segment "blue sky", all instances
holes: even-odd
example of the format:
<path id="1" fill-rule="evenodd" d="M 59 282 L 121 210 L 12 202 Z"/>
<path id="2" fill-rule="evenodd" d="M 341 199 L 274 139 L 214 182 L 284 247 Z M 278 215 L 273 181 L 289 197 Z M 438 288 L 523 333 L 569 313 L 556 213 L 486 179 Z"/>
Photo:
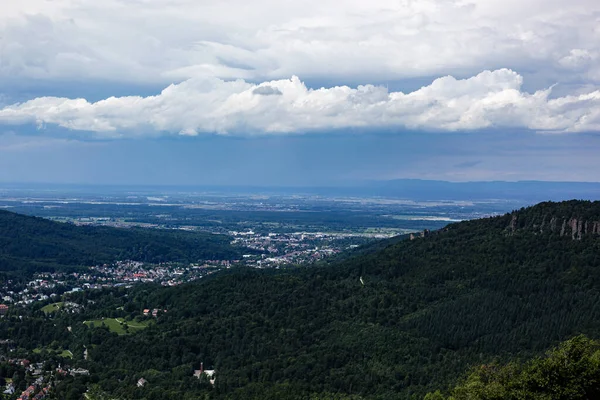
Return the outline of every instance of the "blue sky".
<path id="1" fill-rule="evenodd" d="M 26 0 L 10 3 L 0 17 L 0 181 L 122 184 L 329 185 L 381 179 L 508 180 L 600 181 L 600 157 L 600 4 L 594 0 L 484 0 L 458 0 L 348 1 L 343 8 L 333 0 L 290 2 L 228 0 L 221 2 L 182 0 L 126 1 Z"/>

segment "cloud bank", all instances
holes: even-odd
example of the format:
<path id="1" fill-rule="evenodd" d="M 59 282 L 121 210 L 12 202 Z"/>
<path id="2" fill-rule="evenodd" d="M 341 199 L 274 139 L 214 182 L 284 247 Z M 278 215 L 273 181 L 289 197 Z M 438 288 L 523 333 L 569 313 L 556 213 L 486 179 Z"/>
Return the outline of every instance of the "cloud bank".
<path id="1" fill-rule="evenodd" d="M 446 131 L 473 130 L 491 128 L 521 128 L 542 131 L 569 132 L 600 131 L 600 91 L 551 98 L 551 88 L 529 93 L 522 91 L 523 77 L 507 68 L 493 71 L 485 71 L 467 79 L 459 79 L 449 76 L 436 79 L 429 85 L 410 93 L 392 92 L 381 86 L 367 85 L 355 87 L 339 86 L 310 90 L 298 77 L 255 84 L 242 80 L 226 81 L 216 78 L 195 78 L 169 86 L 156 96 L 142 97 L 112 97 L 93 103 L 80 99 L 42 97 L 0 109 L 0 123 L 14 125 L 34 123 L 41 127 L 50 124 L 76 131 L 91 132 L 91 136 L 109 138 L 172 134 L 189 135 L 212 133 L 241 135 L 298 133 L 347 128 L 392 128 Z"/>
<path id="2" fill-rule="evenodd" d="M 529 73 L 545 85 L 549 82 L 600 83 L 600 3 L 596 0 L 352 0 L 344 1 L 343 6 L 336 0 L 274 1 L 270 0 L 224 0 L 216 2 L 192 0 L 105 0 L 96 2 L 77 0 L 21 0 L 4 2 L 0 16 L 0 78 L 12 80 L 25 79 L 95 80 L 122 82 L 147 82 L 164 84 L 196 78 L 244 79 L 257 82 L 285 78 L 295 75 L 313 79 L 334 79 L 338 82 L 374 82 L 374 78 L 384 80 L 451 75 L 464 77 L 474 75 L 483 70 L 506 68 Z"/>

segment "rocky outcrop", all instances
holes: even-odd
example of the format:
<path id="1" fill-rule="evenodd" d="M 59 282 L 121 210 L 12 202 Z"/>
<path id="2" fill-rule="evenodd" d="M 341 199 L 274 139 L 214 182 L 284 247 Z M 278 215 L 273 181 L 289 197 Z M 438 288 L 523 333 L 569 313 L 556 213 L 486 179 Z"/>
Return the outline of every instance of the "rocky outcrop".
<path id="1" fill-rule="evenodd" d="M 572 240 L 580 240 L 587 235 L 600 236 L 600 221 L 596 220 L 585 220 L 577 217 L 565 218 L 559 218 L 552 216 L 545 215 L 540 224 L 531 223 L 527 225 L 527 221 L 524 221 L 525 228 L 520 228 L 523 230 L 530 230 L 542 234 L 546 232 L 554 233 L 560 236 L 570 236 Z M 510 234 L 514 234 L 519 228 L 519 217 L 517 211 L 511 215 L 510 223 L 507 228 Z"/>
<path id="2" fill-rule="evenodd" d="M 431 235 L 432 233 L 430 230 L 426 229 L 417 233 L 410 233 L 409 238 L 411 240 L 413 240 L 417 238 L 423 238 Z M 439 233 L 439 231 L 434 231 L 434 233 L 437 232 Z"/>
<path id="3" fill-rule="evenodd" d="M 513 214 L 511 219 L 510 226 L 511 232 L 514 233 L 516 229 L 517 225 L 517 218 L 518 220 L 517 214 Z"/>
<path id="4" fill-rule="evenodd" d="M 550 222 L 550 230 L 551 232 L 555 232 L 557 227 L 557 218 L 553 216 Z"/>

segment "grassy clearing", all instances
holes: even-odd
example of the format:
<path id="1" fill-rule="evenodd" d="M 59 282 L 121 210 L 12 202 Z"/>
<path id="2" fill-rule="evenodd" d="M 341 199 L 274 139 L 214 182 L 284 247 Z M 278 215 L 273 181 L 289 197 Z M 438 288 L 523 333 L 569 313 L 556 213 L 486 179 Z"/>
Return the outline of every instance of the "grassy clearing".
<path id="1" fill-rule="evenodd" d="M 70 350 L 66 350 L 58 349 L 59 350 L 46 349 L 50 354 L 54 354 L 61 357 L 66 358 L 73 358 L 73 354 Z M 33 348 L 33 353 L 37 354 L 41 353 L 43 349 L 41 348 L 35 348 L 34 350 Z"/>
<path id="2" fill-rule="evenodd" d="M 108 318 L 104 319 L 101 319 L 89 321 L 83 321 L 89 327 L 93 326 L 96 327 L 100 327 L 104 324 L 110 331 L 119 334 L 117 335 L 122 335 L 134 333 L 138 331 L 147 327 L 151 322 L 147 320 L 141 321 L 134 320 L 128 321 L 122 318 Z"/>
<path id="3" fill-rule="evenodd" d="M 46 314 L 54 313 L 55 312 L 59 311 L 63 306 L 63 302 L 59 302 L 57 303 L 49 304 L 43 307 L 42 308 L 41 310 Z"/>
<path id="4" fill-rule="evenodd" d="M 63 350 L 59 355 L 64 358 L 73 358 L 73 353 L 69 350 Z"/>

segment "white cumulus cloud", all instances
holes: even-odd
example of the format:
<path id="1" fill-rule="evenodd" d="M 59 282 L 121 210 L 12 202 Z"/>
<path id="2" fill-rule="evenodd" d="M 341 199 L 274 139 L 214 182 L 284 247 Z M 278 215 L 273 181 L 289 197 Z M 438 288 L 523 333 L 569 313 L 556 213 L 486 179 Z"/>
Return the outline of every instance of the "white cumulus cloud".
<path id="1" fill-rule="evenodd" d="M 258 84 L 250 83 L 243 80 L 226 81 L 216 78 L 194 78 L 169 86 L 156 96 L 142 97 L 136 96 L 112 97 L 93 103 L 86 100 L 51 97 L 42 97 L 0 109 L 0 123 L 17 125 L 29 123 L 57 125 L 71 130 L 91 132 L 94 137 L 123 137 L 172 134 L 193 135 L 212 133 L 242 135 L 296 133 L 335 129 L 368 127 L 436 130 L 445 131 L 468 130 L 491 128 L 522 128 L 545 131 L 566 132 L 600 131 L 600 91 L 591 91 L 581 94 L 551 98 L 551 88 L 530 93 L 522 90 L 523 78 L 512 70 L 500 69 L 480 73 L 468 79 L 457 79 L 451 76 L 440 77 L 428 85 L 410 93 L 390 92 L 383 86 L 364 85 L 353 88 L 344 86 L 316 89 L 309 88 L 297 77 L 268 81 Z"/>

